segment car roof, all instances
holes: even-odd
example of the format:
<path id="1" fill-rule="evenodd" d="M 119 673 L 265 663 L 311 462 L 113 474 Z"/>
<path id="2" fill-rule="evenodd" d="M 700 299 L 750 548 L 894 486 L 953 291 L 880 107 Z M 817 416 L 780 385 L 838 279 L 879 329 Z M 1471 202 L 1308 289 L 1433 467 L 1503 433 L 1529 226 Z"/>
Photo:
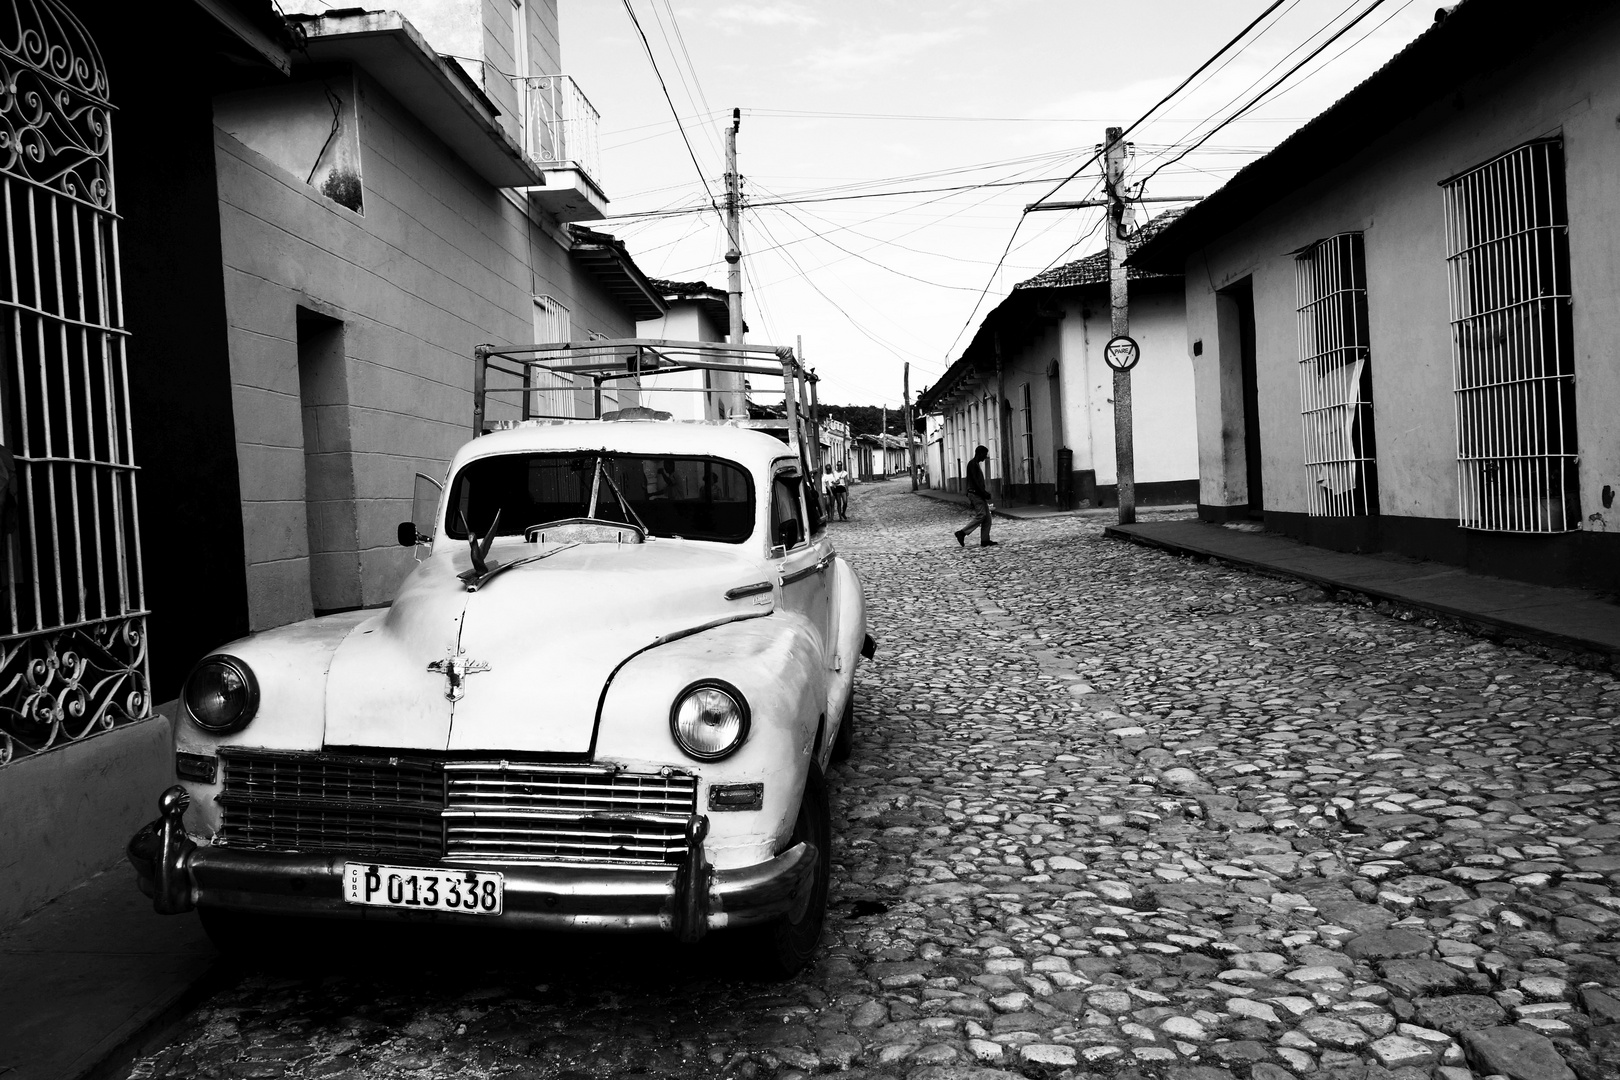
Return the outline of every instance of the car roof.
<path id="1" fill-rule="evenodd" d="M 501 454 L 558 451 L 609 451 L 648 456 L 711 456 L 726 459 L 760 473 L 768 471 L 776 460 L 793 455 L 783 441 L 763 432 L 719 423 L 695 423 L 659 420 L 629 420 L 607 421 L 584 420 L 567 422 L 529 423 L 481 436 L 464 445 L 454 457 L 452 473 L 470 460 Z"/>

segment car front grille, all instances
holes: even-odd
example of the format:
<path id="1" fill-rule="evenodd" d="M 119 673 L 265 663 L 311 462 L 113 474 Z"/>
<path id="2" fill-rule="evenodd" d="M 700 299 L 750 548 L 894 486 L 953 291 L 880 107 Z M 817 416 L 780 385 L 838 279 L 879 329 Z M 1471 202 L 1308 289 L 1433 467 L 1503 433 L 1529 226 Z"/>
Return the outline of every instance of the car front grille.
<path id="1" fill-rule="evenodd" d="M 439 859 L 443 853 L 443 774 L 438 762 L 410 759 L 223 749 L 223 824 L 218 840 L 227 846 L 301 852 L 349 852 L 370 856 Z"/>
<path id="2" fill-rule="evenodd" d="M 690 774 L 657 775 L 614 773 L 587 766 L 564 771 L 556 767 L 501 763 L 451 763 L 446 766 L 447 784 L 446 834 L 448 857 L 455 862 L 497 862 L 551 859 L 644 863 L 679 862 L 686 850 L 686 828 L 695 809 L 696 781 Z"/>
<path id="3" fill-rule="evenodd" d="M 625 773 L 608 766 L 446 761 L 422 756 L 372 756 L 227 748 L 223 750 L 223 822 L 216 841 L 225 846 L 293 852 L 325 852 L 459 864 L 552 861 L 666 866 L 685 857 L 687 828 L 696 810 L 696 778 L 673 769 L 654 774 Z"/>

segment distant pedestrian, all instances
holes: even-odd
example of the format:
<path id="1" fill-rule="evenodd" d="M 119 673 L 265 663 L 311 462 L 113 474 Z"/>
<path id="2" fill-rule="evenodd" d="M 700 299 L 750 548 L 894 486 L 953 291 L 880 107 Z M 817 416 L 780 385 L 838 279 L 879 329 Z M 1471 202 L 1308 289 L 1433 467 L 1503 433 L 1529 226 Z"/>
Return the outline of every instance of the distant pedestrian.
<path id="1" fill-rule="evenodd" d="M 984 466 L 988 459 L 989 451 L 987 446 L 981 445 L 976 448 L 974 458 L 969 462 L 966 472 L 967 493 L 970 507 L 975 517 L 955 533 L 958 544 L 965 547 L 966 536 L 977 526 L 980 532 L 980 547 L 997 546 L 997 542 L 990 539 L 991 524 L 994 507 L 984 480 Z"/>
<path id="2" fill-rule="evenodd" d="M 847 521 L 847 495 L 849 479 L 849 473 L 841 460 L 831 474 L 829 480 L 829 488 L 833 506 L 837 513 L 839 521 Z"/>

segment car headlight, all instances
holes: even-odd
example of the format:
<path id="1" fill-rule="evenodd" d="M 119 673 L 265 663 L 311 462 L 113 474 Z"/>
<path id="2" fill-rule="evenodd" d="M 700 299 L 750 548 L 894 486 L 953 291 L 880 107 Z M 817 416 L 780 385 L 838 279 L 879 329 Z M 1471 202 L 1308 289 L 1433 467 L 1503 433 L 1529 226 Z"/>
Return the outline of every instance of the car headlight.
<path id="1" fill-rule="evenodd" d="M 749 711 L 743 695 L 734 687 L 718 680 L 706 680 L 687 687 L 676 700 L 671 712 L 671 728 L 674 739 L 685 753 L 698 760 L 711 761 L 726 757 L 740 746 L 748 733 Z"/>
<path id="2" fill-rule="evenodd" d="M 207 657 L 197 665 L 186 681 L 183 691 L 185 705 L 193 721 L 200 727 L 213 734 L 228 734 L 242 729 L 253 719 L 259 704 L 259 689 L 256 679 L 248 665 L 233 656 L 221 654 Z"/>

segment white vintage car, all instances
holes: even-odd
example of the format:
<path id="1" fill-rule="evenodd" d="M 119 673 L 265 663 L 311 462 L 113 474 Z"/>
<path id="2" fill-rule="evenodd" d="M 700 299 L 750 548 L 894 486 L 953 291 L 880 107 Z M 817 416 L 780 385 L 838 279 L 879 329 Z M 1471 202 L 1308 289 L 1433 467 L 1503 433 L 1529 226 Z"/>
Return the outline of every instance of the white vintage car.
<path id="1" fill-rule="evenodd" d="M 692 941 L 711 929 L 748 928 L 778 970 L 791 973 L 811 957 L 823 924 L 829 873 L 829 816 L 824 770 L 850 748 L 853 683 L 858 657 L 871 655 L 861 583 L 826 535 L 801 456 L 777 437 L 736 426 L 638 419 L 525 424 L 475 438 L 455 456 L 433 521 L 400 526 L 421 559 L 390 607 L 323 617 L 242 638 L 203 658 L 185 683 L 175 732 L 178 785 L 163 794 L 160 816 L 129 843 L 141 885 L 162 913 L 197 909 L 215 938 L 229 947 L 266 915 L 432 920 L 580 930 L 662 930 Z"/>

